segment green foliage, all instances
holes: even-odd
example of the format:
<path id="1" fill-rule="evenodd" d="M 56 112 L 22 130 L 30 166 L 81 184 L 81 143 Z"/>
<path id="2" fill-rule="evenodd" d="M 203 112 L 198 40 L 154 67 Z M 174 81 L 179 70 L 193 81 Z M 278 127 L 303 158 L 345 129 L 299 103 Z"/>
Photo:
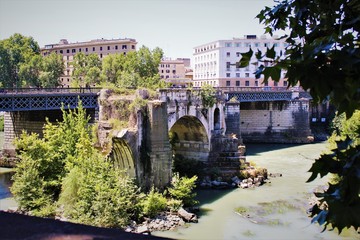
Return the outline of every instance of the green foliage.
<path id="1" fill-rule="evenodd" d="M 203 106 L 206 108 L 211 107 L 216 103 L 216 98 L 215 93 L 216 95 L 216 90 L 210 85 L 206 84 L 201 87 L 201 89 L 200 94 Z"/>
<path id="2" fill-rule="evenodd" d="M 105 227 L 124 227 L 134 215 L 136 211 L 137 192 L 137 188 L 132 180 L 125 176 L 118 170 L 116 169 L 99 154 L 95 153 L 91 159 L 87 158 L 82 159 L 81 165 L 72 169 L 64 179 L 63 190 L 60 197 L 59 203 L 64 205 L 65 215 L 69 217 L 72 221 L 76 222 Z"/>
<path id="3" fill-rule="evenodd" d="M 179 200 L 171 198 L 171 199 L 167 201 L 167 205 L 168 209 L 172 212 L 177 212 L 182 206 L 183 208 L 183 204 L 181 200 Z"/>
<path id="4" fill-rule="evenodd" d="M 329 139 L 330 147 L 330 151 L 321 155 L 315 162 L 309 171 L 313 173 L 308 181 L 313 181 L 319 174 L 321 178 L 329 173 L 334 174 L 328 189 L 323 193 L 316 193 L 316 196 L 320 198 L 320 204 L 314 206 L 311 211 L 313 217 L 313 222 L 318 222 L 326 227 L 330 225 L 334 228 L 338 228 L 340 233 L 344 227 L 348 228 L 352 226 L 356 228 L 360 226 L 360 219 L 357 213 L 360 211 L 360 183 L 359 179 L 360 165 L 360 111 L 356 110 L 350 119 L 346 119 L 344 114 L 336 116 L 333 124 L 334 130 L 332 135 Z M 319 207 L 326 202 L 326 208 Z"/>
<path id="5" fill-rule="evenodd" d="M 0 132 L 3 132 L 4 130 L 4 117 L 2 114 L 0 117 Z"/>
<path id="6" fill-rule="evenodd" d="M 19 77 L 19 72 L 23 65 L 29 61 L 35 56 L 40 54 L 40 49 L 37 42 L 31 37 L 26 37 L 16 32 L 15 34 L 6 39 L 0 41 L 0 87 L 22 87 L 23 85 Z"/>
<path id="7" fill-rule="evenodd" d="M 100 83 L 100 76 L 102 63 L 97 54 L 93 53 L 94 54 L 85 55 L 85 54 L 81 52 L 74 55 L 73 65 L 74 69 L 72 73 L 72 75 L 74 79 L 74 83 L 73 83 L 76 87 L 80 86 L 84 87 Z"/>
<path id="8" fill-rule="evenodd" d="M 166 209 L 167 205 L 167 200 L 162 194 L 158 192 L 152 187 L 150 191 L 145 198 L 141 201 L 140 205 L 142 206 L 142 213 L 144 216 L 153 217 L 160 212 Z"/>
<path id="9" fill-rule="evenodd" d="M 57 201 L 61 190 L 62 180 L 65 175 L 79 160 L 79 155 L 84 155 L 90 157 L 92 148 L 87 127 L 88 118 L 86 118 L 85 111 L 80 104 L 79 109 L 66 113 L 63 109 L 63 117 L 64 121 L 56 124 L 47 123 L 44 128 L 42 140 L 36 133 L 29 135 L 24 132 L 15 142 L 21 161 L 16 168 L 16 172 L 14 176 L 14 183 L 11 190 L 19 204 L 20 209 L 27 211 L 36 211 L 47 206 L 49 202 L 53 203 Z M 35 194 L 29 194 L 31 191 Z M 29 171 L 33 172 L 29 175 Z"/>
<path id="10" fill-rule="evenodd" d="M 129 105 L 129 109 L 131 112 L 135 112 L 137 109 L 144 110 L 144 109 L 147 105 L 148 101 L 140 97 L 136 97 L 133 102 Z"/>
<path id="11" fill-rule="evenodd" d="M 172 198 L 179 200 L 181 200 L 185 207 L 186 206 L 192 206 L 198 203 L 199 202 L 194 199 L 196 197 L 196 193 L 192 192 L 196 185 L 195 184 L 197 177 L 198 176 L 194 176 L 190 178 L 186 177 L 179 177 L 179 173 L 174 173 L 173 178 L 172 176 L 171 187 L 167 189 L 169 193 Z"/>

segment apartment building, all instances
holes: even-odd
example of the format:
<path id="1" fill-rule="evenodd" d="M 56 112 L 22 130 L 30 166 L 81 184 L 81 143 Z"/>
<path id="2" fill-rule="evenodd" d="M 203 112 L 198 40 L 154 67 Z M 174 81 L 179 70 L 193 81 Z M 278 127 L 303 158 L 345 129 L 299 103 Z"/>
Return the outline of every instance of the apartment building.
<path id="1" fill-rule="evenodd" d="M 63 60 L 65 65 L 65 69 L 64 73 L 60 78 L 62 85 L 66 87 L 70 85 L 73 68 L 72 63 L 75 54 L 81 52 L 85 54 L 90 54 L 94 53 L 98 55 L 101 60 L 107 55 L 116 53 L 125 54 L 130 51 L 136 51 L 136 45 L 137 43 L 135 39 L 128 38 L 122 39 L 114 39 L 108 40 L 103 38 L 84 42 L 69 43 L 66 39 L 61 39 L 59 43 L 55 44 L 51 44 L 45 45 L 45 47 L 41 49 L 41 55 L 45 56 L 53 52 L 63 55 Z"/>
<path id="2" fill-rule="evenodd" d="M 248 52 L 250 48 L 256 53 L 258 49 L 264 53 L 266 49 L 274 46 L 277 56 L 283 56 L 287 45 L 284 40 L 279 40 L 275 38 L 269 38 L 265 36 L 258 37 L 255 35 L 245 35 L 244 38 L 234 38 L 230 40 L 220 40 L 201 45 L 194 48 L 193 56 L 194 64 L 193 66 L 194 70 L 193 83 L 194 87 L 200 87 L 205 84 L 209 84 L 215 87 L 249 87 L 272 86 L 287 86 L 288 82 L 284 79 L 285 73 L 281 73 L 281 78 L 279 82 L 269 81 L 268 84 L 263 84 L 263 79 L 256 79 L 254 73 L 259 65 L 255 56 L 249 61 L 253 64 L 245 68 L 239 68 L 238 63 L 241 57 L 241 53 Z M 268 62 L 264 64 L 267 66 Z"/>
<path id="3" fill-rule="evenodd" d="M 187 86 L 191 84 L 192 76 L 191 71 L 192 73 L 192 71 L 189 58 L 178 58 L 176 59 L 164 58 L 159 65 L 159 72 L 160 78 L 165 80 L 166 82 L 170 82 L 174 86 Z"/>

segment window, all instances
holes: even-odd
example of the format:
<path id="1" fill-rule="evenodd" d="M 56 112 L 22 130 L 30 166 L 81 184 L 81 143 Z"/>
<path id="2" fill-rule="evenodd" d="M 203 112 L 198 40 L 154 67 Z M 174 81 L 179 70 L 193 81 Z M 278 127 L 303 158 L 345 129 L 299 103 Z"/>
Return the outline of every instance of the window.
<path id="1" fill-rule="evenodd" d="M 288 82 L 287 81 L 283 81 L 283 86 L 286 87 L 288 86 Z"/>
<path id="2" fill-rule="evenodd" d="M 85 51 L 88 52 L 88 48 L 85 48 Z"/>
<path id="3" fill-rule="evenodd" d="M 259 43 L 255 43 L 254 45 L 255 47 L 259 47 L 260 44 Z"/>
<path id="4" fill-rule="evenodd" d="M 267 87 L 268 86 L 268 82 L 266 82 L 263 84 Z"/>
<path id="5" fill-rule="evenodd" d="M 115 50 L 118 50 L 118 46 L 116 44 L 115 46 Z"/>
<path id="6" fill-rule="evenodd" d="M 100 58 L 104 57 L 103 56 L 103 54 L 100 54 Z"/>
<path id="7" fill-rule="evenodd" d="M 127 49 L 127 45 L 122 45 L 122 49 Z"/>
<path id="8" fill-rule="evenodd" d="M 166 73 L 170 73 L 170 70 L 166 70 Z"/>
<path id="9" fill-rule="evenodd" d="M 241 43 L 235 43 L 235 47 L 241 47 Z"/>
<path id="10" fill-rule="evenodd" d="M 72 49 L 72 53 L 76 53 L 76 49 Z"/>
<path id="11" fill-rule="evenodd" d="M 233 45 L 230 43 L 225 43 L 225 47 L 231 47 Z"/>
<path id="12" fill-rule="evenodd" d="M 230 57 L 230 52 L 227 52 L 226 55 L 228 57 Z"/>
<path id="13" fill-rule="evenodd" d="M 135 49 L 135 45 L 132 45 L 132 49 Z"/>
<path id="14" fill-rule="evenodd" d="M 249 73 L 245 73 L 245 77 L 249 77 Z"/>
<path id="15" fill-rule="evenodd" d="M 230 71 L 230 62 L 226 62 L 226 67 L 227 71 Z"/>
<path id="16" fill-rule="evenodd" d="M 236 81 L 236 85 L 237 87 L 240 86 L 240 81 Z"/>
<path id="17" fill-rule="evenodd" d="M 100 47 L 100 51 L 102 51 L 102 47 Z"/>
<path id="18" fill-rule="evenodd" d="M 107 50 L 110 50 L 110 46 L 107 46 Z"/>
<path id="19" fill-rule="evenodd" d="M 240 52 L 236 52 L 236 57 L 240 57 L 241 56 Z"/>
<path id="20" fill-rule="evenodd" d="M 163 75 L 160 76 L 162 80 L 164 77 Z"/>
<path id="21" fill-rule="evenodd" d="M 230 78 L 229 77 L 232 75 L 230 73 L 226 73 L 226 77 Z"/>
<path id="22" fill-rule="evenodd" d="M 240 77 L 240 73 L 236 73 L 236 77 L 240 78 L 238 77 Z"/>
<path id="23" fill-rule="evenodd" d="M 60 50 L 61 55 L 63 52 L 63 50 Z"/>
<path id="24" fill-rule="evenodd" d="M 250 82 L 249 81 L 245 81 L 245 86 L 250 86 Z"/>
<path id="25" fill-rule="evenodd" d="M 79 52 L 81 52 L 81 48 L 79 48 Z"/>
<path id="26" fill-rule="evenodd" d="M 247 47 L 251 47 L 251 44 L 249 43 L 244 43 L 244 46 Z"/>
<path id="27" fill-rule="evenodd" d="M 68 49 L 65 51 L 68 53 L 70 53 L 70 50 Z"/>
<path id="28" fill-rule="evenodd" d="M 255 81 L 255 86 L 258 86 L 258 81 Z"/>
<path id="29" fill-rule="evenodd" d="M 93 51 L 95 51 L 95 47 L 93 47 Z"/>
<path id="30" fill-rule="evenodd" d="M 170 77 L 167 75 L 166 78 L 167 79 Z"/>
<path id="31" fill-rule="evenodd" d="M 172 73 L 175 74 L 176 74 L 176 70 L 173 70 Z"/>
<path id="32" fill-rule="evenodd" d="M 230 81 L 226 81 L 226 86 L 230 86 Z"/>
<path id="33" fill-rule="evenodd" d="M 278 86 L 278 82 L 274 82 L 274 86 L 277 87 Z"/>
<path id="34" fill-rule="evenodd" d="M 161 70 L 161 73 L 164 73 L 164 70 Z"/>
<path id="35" fill-rule="evenodd" d="M 278 47 L 280 45 L 278 43 L 274 43 L 273 45 L 274 47 Z"/>

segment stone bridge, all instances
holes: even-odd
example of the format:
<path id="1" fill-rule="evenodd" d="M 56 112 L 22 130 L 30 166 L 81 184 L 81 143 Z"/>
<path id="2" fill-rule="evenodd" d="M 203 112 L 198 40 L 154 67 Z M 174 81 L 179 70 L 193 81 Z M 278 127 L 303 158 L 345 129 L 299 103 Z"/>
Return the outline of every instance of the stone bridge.
<path id="1" fill-rule="evenodd" d="M 45 116 L 50 116 L 50 120 L 60 119 L 61 115 L 59 110 L 62 105 L 72 108 L 76 107 L 79 99 L 83 101 L 83 106 L 89 111 L 95 121 L 99 121 L 99 131 L 100 139 L 112 138 L 112 148 L 109 154 L 110 158 L 119 166 L 138 179 L 139 183 L 146 186 L 154 185 L 160 187 L 164 186 L 169 183 L 172 173 L 173 156 L 177 154 L 194 161 L 201 161 L 207 170 L 220 169 L 225 178 L 235 175 L 239 172 L 240 160 L 244 158 L 238 146 L 242 144 L 242 139 L 266 142 L 306 142 L 310 133 L 309 125 L 309 99 L 301 99 L 299 92 L 280 89 L 259 91 L 259 89 L 218 89 L 216 96 L 216 103 L 212 106 L 203 106 L 200 94 L 200 89 L 189 90 L 185 89 L 159 89 L 159 100 L 148 101 L 145 113 L 139 109 L 132 117 L 133 124 L 130 128 L 115 132 L 105 115 L 104 108 L 101 104 L 107 98 L 96 89 L 56 89 L 51 92 L 35 90 L 31 92 L 0 92 L 0 111 L 5 111 L 5 138 L 4 151 L 13 152 L 12 140 L 19 135 L 22 129 L 32 132 L 41 132 Z"/>

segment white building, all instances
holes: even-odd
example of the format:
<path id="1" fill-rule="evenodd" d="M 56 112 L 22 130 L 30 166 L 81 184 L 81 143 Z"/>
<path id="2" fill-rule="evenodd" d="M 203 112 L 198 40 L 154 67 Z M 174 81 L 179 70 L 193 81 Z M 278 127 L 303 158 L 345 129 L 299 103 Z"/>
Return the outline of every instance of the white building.
<path id="1" fill-rule="evenodd" d="M 231 40 L 220 40 L 201 45 L 194 48 L 193 59 L 194 63 L 193 67 L 194 71 L 193 78 L 193 83 L 194 87 L 200 87 L 205 84 L 209 84 L 215 87 L 243 87 L 272 86 L 287 86 L 287 81 L 282 77 L 286 74 L 282 73 L 279 83 L 269 80 L 268 84 L 263 84 L 263 79 L 256 79 L 254 73 L 260 63 L 257 62 L 255 55 L 253 57 L 250 62 L 253 64 L 245 68 L 239 68 L 238 63 L 241 57 L 241 53 L 248 52 L 250 48 L 256 53 L 258 49 L 264 53 L 267 47 L 270 48 L 274 46 L 277 56 L 283 56 L 285 52 L 285 47 L 287 46 L 284 40 L 278 40 L 274 38 L 268 38 L 262 35 L 259 39 L 256 35 L 247 35 L 243 38 L 234 38 Z M 265 67 L 268 63 L 264 63 Z"/>

